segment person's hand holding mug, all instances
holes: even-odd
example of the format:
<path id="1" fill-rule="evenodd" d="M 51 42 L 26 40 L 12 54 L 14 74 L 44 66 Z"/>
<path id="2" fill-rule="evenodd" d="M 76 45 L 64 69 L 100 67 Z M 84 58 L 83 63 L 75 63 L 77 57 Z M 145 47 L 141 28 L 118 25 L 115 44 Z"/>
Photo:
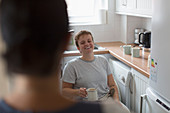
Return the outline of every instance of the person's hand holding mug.
<path id="1" fill-rule="evenodd" d="M 79 96 L 84 98 L 88 95 L 87 94 L 86 88 L 80 88 L 79 91 Z"/>

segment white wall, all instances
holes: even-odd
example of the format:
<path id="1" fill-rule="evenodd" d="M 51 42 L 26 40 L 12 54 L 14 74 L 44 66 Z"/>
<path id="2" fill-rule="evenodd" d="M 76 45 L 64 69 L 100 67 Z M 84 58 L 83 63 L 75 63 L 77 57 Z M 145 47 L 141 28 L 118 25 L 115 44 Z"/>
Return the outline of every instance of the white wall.
<path id="1" fill-rule="evenodd" d="M 126 39 L 127 42 L 125 43 L 133 43 L 135 38 L 134 34 L 135 28 L 144 28 L 146 30 L 151 31 L 151 19 L 149 18 L 135 17 L 131 16 L 127 16 L 127 38 L 126 36 L 127 40 Z"/>
<path id="2" fill-rule="evenodd" d="M 121 34 L 120 32 L 122 39 L 123 40 L 119 40 L 127 44 L 129 43 L 133 43 L 135 39 L 135 34 L 134 36 L 135 32 L 135 28 L 143 28 L 148 31 L 152 30 L 151 29 L 151 18 L 136 17 L 134 16 L 121 15 L 120 19 L 121 23 L 120 21 L 121 25 L 121 29 L 120 27 L 121 31 L 120 30 Z"/>
<path id="3" fill-rule="evenodd" d="M 108 5 L 109 3 L 108 10 L 108 15 L 107 22 L 109 23 L 102 25 L 95 25 L 77 26 L 71 26 L 75 31 L 75 33 L 79 32 L 79 31 L 84 29 L 87 30 L 91 31 L 94 37 L 95 42 L 108 42 L 117 41 L 121 41 L 125 43 L 133 43 L 134 41 L 134 32 L 135 28 L 144 28 L 150 30 L 151 28 L 151 19 L 147 18 L 137 17 L 122 15 L 115 14 L 115 0 L 108 0 Z"/>
<path id="4" fill-rule="evenodd" d="M 109 3 L 108 9 L 107 16 L 108 14 L 107 23 L 108 24 L 98 25 L 94 25 L 78 26 L 71 26 L 75 31 L 75 33 L 79 32 L 79 31 L 84 29 L 87 30 L 91 31 L 94 37 L 95 42 L 103 42 L 118 41 L 120 40 L 120 33 L 119 35 L 120 27 L 120 16 L 115 14 L 114 12 L 115 10 L 115 0 L 108 0 L 108 5 Z"/>

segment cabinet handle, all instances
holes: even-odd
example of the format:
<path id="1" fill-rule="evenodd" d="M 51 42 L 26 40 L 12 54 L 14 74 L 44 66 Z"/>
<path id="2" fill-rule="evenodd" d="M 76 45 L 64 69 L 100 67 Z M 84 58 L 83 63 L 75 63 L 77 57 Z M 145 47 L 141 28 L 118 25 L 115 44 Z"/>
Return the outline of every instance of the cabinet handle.
<path id="1" fill-rule="evenodd" d="M 126 6 L 126 4 L 121 4 L 124 6 Z"/>
<path id="2" fill-rule="evenodd" d="M 142 113 L 143 107 L 143 100 L 147 98 L 145 97 L 148 95 L 145 94 L 143 95 L 141 95 L 140 108 L 140 113 Z"/>
<path id="3" fill-rule="evenodd" d="M 123 4 L 122 2 L 122 6 L 127 6 L 127 0 L 122 0 Z"/>

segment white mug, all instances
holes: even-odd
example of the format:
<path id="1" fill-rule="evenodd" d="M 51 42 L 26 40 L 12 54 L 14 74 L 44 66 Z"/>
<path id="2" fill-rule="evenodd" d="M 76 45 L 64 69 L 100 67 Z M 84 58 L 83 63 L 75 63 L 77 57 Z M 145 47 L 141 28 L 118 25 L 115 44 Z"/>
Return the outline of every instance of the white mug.
<path id="1" fill-rule="evenodd" d="M 132 51 L 132 56 L 135 57 L 140 57 L 140 48 L 139 47 L 136 47 L 132 48 L 132 49 L 131 53 Z"/>
<path id="2" fill-rule="evenodd" d="M 131 45 L 123 45 L 123 52 L 128 55 L 132 54 L 131 53 Z"/>
<path id="3" fill-rule="evenodd" d="M 86 90 L 87 92 L 88 97 L 87 95 L 88 101 L 97 101 L 98 100 L 98 96 L 97 91 L 95 88 L 89 88 Z"/>

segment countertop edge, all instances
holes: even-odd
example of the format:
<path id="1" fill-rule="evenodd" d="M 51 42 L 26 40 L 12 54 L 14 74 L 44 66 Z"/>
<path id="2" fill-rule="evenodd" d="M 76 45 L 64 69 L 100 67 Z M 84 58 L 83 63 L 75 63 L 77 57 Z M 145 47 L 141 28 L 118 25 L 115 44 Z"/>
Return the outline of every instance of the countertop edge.
<path id="1" fill-rule="evenodd" d="M 114 57 L 126 64 L 131 67 L 135 69 L 142 74 L 149 78 L 150 74 L 147 72 L 143 70 L 139 67 L 138 67 L 132 63 L 128 61 L 122 57 L 121 57 L 110 50 L 109 49 L 109 53 Z"/>

